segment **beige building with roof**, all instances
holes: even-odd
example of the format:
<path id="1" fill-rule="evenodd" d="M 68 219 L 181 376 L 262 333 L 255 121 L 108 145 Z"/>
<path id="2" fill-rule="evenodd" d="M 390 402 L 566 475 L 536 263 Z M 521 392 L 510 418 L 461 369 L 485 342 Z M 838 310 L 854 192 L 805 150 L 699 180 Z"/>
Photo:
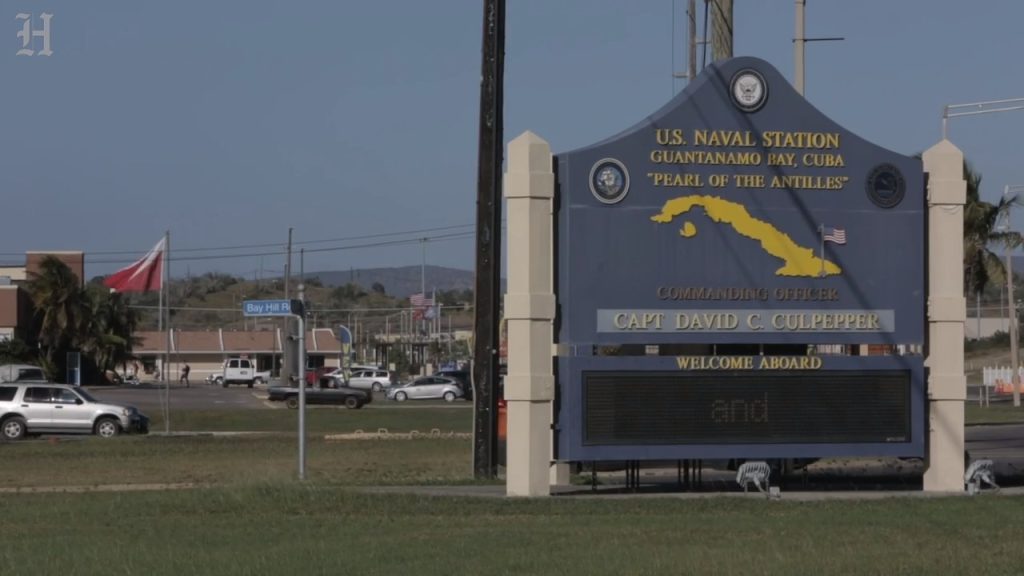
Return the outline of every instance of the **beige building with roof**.
<path id="1" fill-rule="evenodd" d="M 190 367 L 190 381 L 194 383 L 202 381 L 211 375 L 221 373 L 224 360 L 235 357 L 243 357 L 255 360 L 257 371 L 270 371 L 274 377 L 279 373 L 282 361 L 282 333 L 280 329 L 256 331 L 232 331 L 228 330 L 186 331 L 172 329 L 169 348 L 166 332 L 146 331 L 135 332 L 139 342 L 134 348 L 134 354 L 139 358 L 138 375 L 140 379 L 157 379 L 163 356 L 168 356 L 167 373 L 172 381 L 177 381 L 180 377 L 182 367 L 187 363 Z M 330 328 L 317 328 L 306 332 L 307 364 L 310 368 L 324 367 L 335 367 L 339 366 L 340 344 Z"/>

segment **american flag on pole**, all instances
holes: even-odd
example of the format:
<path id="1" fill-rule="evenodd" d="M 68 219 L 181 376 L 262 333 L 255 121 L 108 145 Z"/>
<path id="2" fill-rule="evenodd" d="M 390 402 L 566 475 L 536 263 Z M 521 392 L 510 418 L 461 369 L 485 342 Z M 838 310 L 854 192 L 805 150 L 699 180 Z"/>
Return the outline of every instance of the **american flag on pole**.
<path id="1" fill-rule="evenodd" d="M 846 236 L 845 229 L 832 227 L 823 227 L 823 240 L 826 242 L 831 242 L 842 245 L 846 244 Z"/>
<path id="2" fill-rule="evenodd" d="M 414 309 L 413 319 L 423 319 L 428 308 L 432 307 L 434 304 L 434 297 L 428 297 L 423 293 L 416 293 L 418 294 L 413 294 L 409 297 L 410 303 Z"/>

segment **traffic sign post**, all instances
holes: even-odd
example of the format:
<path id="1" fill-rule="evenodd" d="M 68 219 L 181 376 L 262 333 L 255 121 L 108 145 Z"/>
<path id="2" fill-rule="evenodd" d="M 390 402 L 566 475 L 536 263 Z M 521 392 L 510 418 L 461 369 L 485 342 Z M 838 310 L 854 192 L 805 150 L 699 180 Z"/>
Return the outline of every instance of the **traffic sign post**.
<path id="1" fill-rule="evenodd" d="M 300 481 L 305 479 L 305 465 L 306 427 L 305 420 L 306 402 L 304 370 L 306 361 L 305 338 L 305 317 L 303 299 L 268 300 L 243 301 L 243 314 L 247 317 L 293 317 L 297 319 L 299 331 L 298 337 L 299 365 L 298 385 L 299 391 L 299 417 L 298 430 L 299 440 L 298 473 Z M 300 285 L 300 296 L 302 291 Z"/>

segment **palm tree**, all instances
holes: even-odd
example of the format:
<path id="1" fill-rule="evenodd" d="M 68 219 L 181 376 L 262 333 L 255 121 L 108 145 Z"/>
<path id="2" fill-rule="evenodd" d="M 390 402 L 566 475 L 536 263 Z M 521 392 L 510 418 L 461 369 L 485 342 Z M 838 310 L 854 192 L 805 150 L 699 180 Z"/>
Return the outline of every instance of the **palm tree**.
<path id="1" fill-rule="evenodd" d="M 93 360 L 101 372 L 115 370 L 117 366 L 132 359 L 132 352 L 135 341 L 133 335 L 137 322 L 135 311 L 131 309 L 122 294 L 109 292 L 106 288 L 91 286 L 87 291 L 86 303 L 89 308 L 89 327 L 83 334 L 82 348 Z"/>
<path id="2" fill-rule="evenodd" d="M 53 378 L 65 372 L 66 352 L 71 350 L 82 341 L 82 336 L 88 325 L 88 313 L 84 305 L 84 292 L 79 278 L 72 272 L 68 266 L 53 256 L 47 256 L 41 260 L 38 272 L 33 272 L 27 286 L 27 290 L 34 304 L 38 331 L 38 340 L 45 367 Z"/>
<path id="3" fill-rule="evenodd" d="M 1001 282 L 1006 280 L 1005 268 L 999 257 L 991 248 L 996 245 L 1008 248 L 1014 248 L 1022 244 L 1022 234 L 1010 230 L 1004 224 L 1011 208 L 1020 205 L 1020 199 L 1015 195 L 1001 198 L 996 205 L 980 200 L 981 175 L 977 172 L 965 160 L 964 167 L 964 178 L 966 182 L 966 204 L 964 208 L 964 287 L 972 295 L 981 294 L 986 286 L 993 281 Z"/>

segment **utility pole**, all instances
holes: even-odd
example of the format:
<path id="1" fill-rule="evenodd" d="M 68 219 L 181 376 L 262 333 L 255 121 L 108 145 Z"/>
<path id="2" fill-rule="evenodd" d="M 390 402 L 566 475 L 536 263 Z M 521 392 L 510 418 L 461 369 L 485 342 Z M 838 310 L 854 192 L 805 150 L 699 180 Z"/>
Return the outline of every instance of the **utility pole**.
<path id="1" fill-rule="evenodd" d="M 290 297 L 291 267 L 292 259 L 292 248 L 293 228 L 289 227 L 288 232 L 287 251 L 287 255 L 284 286 L 284 297 L 287 301 Z"/>
<path id="2" fill-rule="evenodd" d="M 1014 298 L 1012 263 L 1012 252 L 1007 247 L 1006 254 L 1006 263 L 1008 300 L 1010 313 L 1009 316 L 1009 333 L 1011 349 L 1011 377 L 1013 400 L 1013 404 L 1016 408 L 1020 406 L 1020 392 L 1021 382 L 1019 372 L 1018 327 L 1017 308 Z"/>
<path id="3" fill-rule="evenodd" d="M 841 41 L 845 39 L 844 37 L 819 37 L 807 38 L 805 32 L 805 16 L 806 0 L 795 0 L 795 33 L 793 38 L 794 48 L 794 88 L 801 95 L 805 95 L 805 50 L 807 42 L 836 41 Z"/>
<path id="4" fill-rule="evenodd" d="M 425 301 L 425 273 L 426 251 L 427 238 L 422 238 L 421 241 L 422 250 L 421 271 L 421 296 Z M 425 333 L 426 329 L 426 322 L 425 313 L 422 313 L 420 331 Z"/>
<path id="5" fill-rule="evenodd" d="M 800 95 L 804 95 L 804 76 L 805 66 L 804 62 L 805 52 L 805 12 L 806 0 L 795 0 L 796 17 L 795 26 L 794 47 L 795 89 Z"/>
<path id="6" fill-rule="evenodd" d="M 1008 242 L 1006 249 L 1006 270 L 1009 316 L 1009 333 L 1011 349 L 1011 375 L 1013 406 L 1018 408 L 1021 404 L 1021 387 L 1019 355 L 1019 329 L 1017 311 L 1014 292 L 1012 265 L 1012 251 Z M 1004 231 L 1010 233 L 1010 206 L 1013 206 L 1009 202 L 1011 189 L 1022 188 L 1008 185 L 1004 187 L 1003 203 L 1006 207 Z M 979 330 L 979 338 L 981 337 Z"/>
<path id="7" fill-rule="evenodd" d="M 713 51 L 712 58 L 715 62 L 728 59 L 733 57 L 733 0 L 709 0 L 714 7 L 706 6 L 706 10 L 710 8 L 712 12 L 712 45 Z"/>
<path id="8" fill-rule="evenodd" d="M 500 311 L 501 231 L 502 198 L 501 189 L 501 169 L 503 162 L 503 76 L 505 25 L 505 0 L 483 0 L 482 72 L 481 77 L 478 158 L 477 222 L 473 368 L 474 404 L 473 462 L 474 474 L 476 478 L 495 478 L 497 474 L 497 429 L 498 331 Z"/>
<path id="9" fill-rule="evenodd" d="M 696 0 L 688 0 L 687 17 L 688 15 L 688 66 L 687 71 L 688 81 L 692 82 L 696 78 L 697 69 L 696 67 L 697 55 L 696 51 L 697 41 Z"/>
<path id="10" fill-rule="evenodd" d="M 675 42 L 675 0 L 673 0 L 673 8 L 672 12 L 673 26 L 673 78 L 685 78 L 688 82 L 692 82 L 695 78 L 697 74 L 696 62 L 697 60 L 696 48 L 698 43 L 697 37 L 696 6 L 696 0 L 688 0 L 687 14 L 688 26 L 687 41 L 688 39 L 687 65 L 687 69 L 685 73 L 679 73 L 675 72 L 674 60 Z M 676 93 L 673 88 L 673 95 Z"/>

